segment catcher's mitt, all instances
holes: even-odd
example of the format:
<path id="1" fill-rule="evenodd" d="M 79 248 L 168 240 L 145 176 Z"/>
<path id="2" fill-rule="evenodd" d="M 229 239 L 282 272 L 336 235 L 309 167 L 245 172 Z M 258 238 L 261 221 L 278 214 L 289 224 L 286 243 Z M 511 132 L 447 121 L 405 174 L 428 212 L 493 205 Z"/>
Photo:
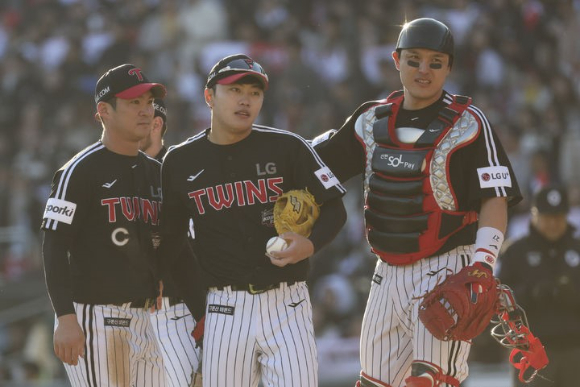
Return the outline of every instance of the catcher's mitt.
<path id="1" fill-rule="evenodd" d="M 498 297 L 496 281 L 491 271 L 480 263 L 475 263 L 448 277 L 431 291 L 425 295 L 419 307 L 419 317 L 427 329 L 439 340 L 470 340 L 482 333 L 488 325 L 492 316 L 498 311 Z"/>
<path id="2" fill-rule="evenodd" d="M 274 225 L 279 235 L 289 231 L 297 233 L 306 237 L 310 235 L 312 228 L 320 213 L 319 206 L 315 201 L 314 196 L 306 190 L 291 190 L 281 195 L 277 200 L 274 207 Z"/>

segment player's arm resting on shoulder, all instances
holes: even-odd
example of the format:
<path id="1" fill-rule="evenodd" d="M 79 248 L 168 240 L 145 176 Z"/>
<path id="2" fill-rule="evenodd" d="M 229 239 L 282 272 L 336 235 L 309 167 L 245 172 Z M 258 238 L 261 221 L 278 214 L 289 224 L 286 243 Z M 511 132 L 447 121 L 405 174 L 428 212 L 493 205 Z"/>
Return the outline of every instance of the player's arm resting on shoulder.
<path id="1" fill-rule="evenodd" d="M 492 271 L 495 265 L 504 240 L 504 234 L 507 228 L 507 198 L 503 197 L 495 197 L 483 199 L 479 213 L 479 226 L 476 237 L 475 248 L 474 263 L 479 262 L 490 267 Z"/>
<path id="2" fill-rule="evenodd" d="M 79 356 L 84 357 L 85 336 L 77 320 L 73 303 L 71 285 L 71 278 L 68 258 L 68 254 L 71 238 L 52 231 L 44 231 L 43 254 L 46 284 L 53 307 L 58 318 L 58 326 L 54 334 L 54 350 L 57 357 L 62 361 L 71 365 L 77 365 Z"/>

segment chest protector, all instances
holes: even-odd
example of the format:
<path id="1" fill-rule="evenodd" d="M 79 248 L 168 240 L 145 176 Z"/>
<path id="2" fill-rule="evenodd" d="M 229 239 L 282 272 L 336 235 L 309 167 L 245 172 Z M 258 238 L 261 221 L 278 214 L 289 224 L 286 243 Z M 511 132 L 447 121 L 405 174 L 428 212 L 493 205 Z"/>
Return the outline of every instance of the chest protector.
<path id="1" fill-rule="evenodd" d="M 410 141 L 401 141 L 398 135 L 404 134 L 404 129 L 395 129 L 396 116 L 403 100 L 403 92 L 395 92 L 388 97 L 386 101 L 372 107 L 360 115 L 355 124 L 356 133 L 364 142 L 366 157 L 366 165 L 364 185 L 365 199 L 365 218 L 367 238 L 373 252 L 386 262 L 396 265 L 405 265 L 432 255 L 440 249 L 450 237 L 468 225 L 477 221 L 477 213 L 473 211 L 458 211 L 456 197 L 449 177 L 449 159 L 454 152 L 474 141 L 479 131 L 478 121 L 467 109 L 471 102 L 471 98 L 453 95 L 453 102 L 442 108 L 437 117 L 424 131 L 408 128 L 410 132 L 420 132 Z"/>

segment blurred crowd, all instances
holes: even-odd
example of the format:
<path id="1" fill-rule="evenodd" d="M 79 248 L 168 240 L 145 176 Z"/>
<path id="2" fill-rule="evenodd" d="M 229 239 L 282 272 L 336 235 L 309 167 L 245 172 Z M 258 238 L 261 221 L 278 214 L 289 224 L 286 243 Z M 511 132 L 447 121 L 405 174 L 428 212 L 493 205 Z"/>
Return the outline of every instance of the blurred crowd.
<path id="1" fill-rule="evenodd" d="M 133 63 L 146 70 L 150 79 L 167 84 L 168 127 L 165 144 L 176 144 L 209 126 L 209 112 L 203 100 L 203 88 L 209 67 L 223 56 L 244 51 L 265 66 L 271 81 L 259 123 L 291 130 L 309 139 L 331 128 L 339 128 L 347 116 L 363 101 L 383 98 L 401 86 L 391 56 L 402 22 L 419 17 L 434 17 L 449 25 L 455 36 L 456 54 L 448 92 L 472 96 L 475 104 L 487 114 L 507 151 L 526 199 L 540 188 L 552 182 L 568 182 L 572 207 L 580 203 L 580 142 L 580 0 L 260 0 L 2 0 L 0 10 L 0 287 L 42 277 L 39 225 L 54 171 L 73 155 L 100 137 L 101 127 L 94 119 L 94 86 L 99 75 L 107 69 L 123 63 Z M 350 219 L 339 237 L 314 259 L 311 281 L 317 336 L 357 337 L 374 261 L 364 240 L 359 180 L 348 183 L 351 192 L 345 197 Z M 50 362 L 40 362 L 30 347 L 47 340 L 45 357 L 51 355 L 51 312 L 9 325 L 0 326 L 0 379 L 52 378 L 61 369 Z M 525 200 L 511 213 L 514 219 L 528 211 L 530 200 Z M 20 367 L 6 369 L 16 358 Z"/>

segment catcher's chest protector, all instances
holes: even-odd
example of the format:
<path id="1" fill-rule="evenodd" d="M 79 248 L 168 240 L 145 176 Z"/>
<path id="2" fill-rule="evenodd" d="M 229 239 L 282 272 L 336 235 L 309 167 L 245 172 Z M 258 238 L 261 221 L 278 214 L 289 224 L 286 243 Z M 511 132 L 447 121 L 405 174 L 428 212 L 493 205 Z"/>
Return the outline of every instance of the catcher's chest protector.
<path id="1" fill-rule="evenodd" d="M 398 265 L 409 264 L 434 253 L 440 249 L 450 236 L 477 220 L 477 213 L 457 211 L 456 199 L 450 180 L 448 164 L 451 154 L 458 149 L 469 144 L 475 140 L 479 131 L 479 124 L 475 117 L 466 110 L 471 102 L 470 98 L 455 95 L 453 102 L 442 109 L 437 117 L 414 142 L 407 143 L 400 140 L 395 126 L 396 116 L 403 99 L 402 92 L 394 92 L 384 103 L 374 106 L 360 115 L 355 124 L 356 133 L 363 139 L 367 158 L 365 176 L 365 217 L 367 236 L 373 252 L 386 262 Z"/>

